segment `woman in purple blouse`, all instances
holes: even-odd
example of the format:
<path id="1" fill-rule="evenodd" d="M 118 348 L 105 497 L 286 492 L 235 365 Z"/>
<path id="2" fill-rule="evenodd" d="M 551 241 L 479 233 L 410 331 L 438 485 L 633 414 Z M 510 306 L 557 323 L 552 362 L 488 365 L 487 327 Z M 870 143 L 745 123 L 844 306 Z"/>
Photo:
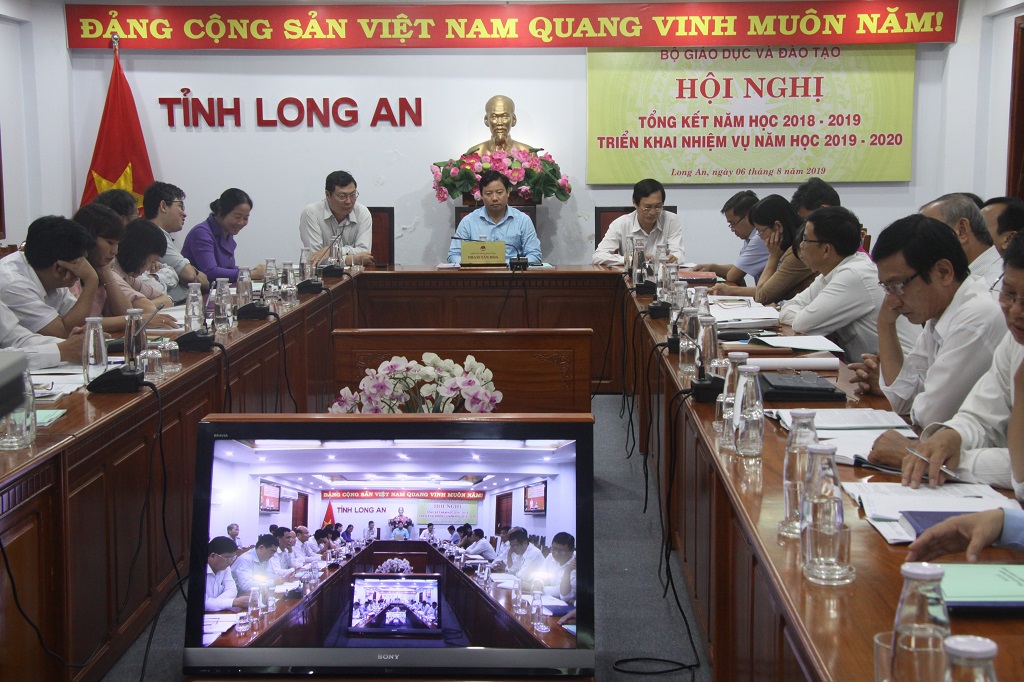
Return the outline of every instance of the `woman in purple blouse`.
<path id="1" fill-rule="evenodd" d="M 211 283 L 218 278 L 227 278 L 231 283 L 236 281 L 238 273 L 234 255 L 236 244 L 235 238 L 247 224 L 253 204 L 249 196 L 243 190 L 231 188 L 224 191 L 219 198 L 210 204 L 211 213 L 207 219 L 193 227 L 185 238 L 181 251 L 183 256 L 208 277 Z M 264 265 L 258 265 L 252 269 L 252 279 L 259 280 L 263 277 Z"/>

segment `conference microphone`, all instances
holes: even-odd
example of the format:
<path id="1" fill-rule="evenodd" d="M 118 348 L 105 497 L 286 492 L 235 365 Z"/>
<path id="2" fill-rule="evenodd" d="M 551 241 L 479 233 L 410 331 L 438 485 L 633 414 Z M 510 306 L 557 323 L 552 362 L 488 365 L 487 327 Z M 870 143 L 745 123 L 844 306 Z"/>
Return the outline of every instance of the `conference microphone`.
<path id="1" fill-rule="evenodd" d="M 333 263 L 328 265 L 323 268 L 322 273 L 322 277 L 340 278 L 346 275 L 343 254 L 340 263 Z M 314 269 L 322 263 L 325 258 L 329 258 L 335 247 L 341 240 L 343 232 L 336 235 L 330 244 L 330 247 L 317 263 L 314 264 Z"/>
<path id="2" fill-rule="evenodd" d="M 508 266 L 510 271 L 514 272 L 520 270 L 525 272 L 529 266 L 529 260 L 524 255 L 517 245 L 516 248 L 517 256 L 509 259 L 509 262 Z"/>
<path id="3" fill-rule="evenodd" d="M 459 241 L 475 242 L 482 243 L 489 243 L 495 240 L 480 239 L 465 237 L 452 236 L 450 239 L 452 240 Z"/>

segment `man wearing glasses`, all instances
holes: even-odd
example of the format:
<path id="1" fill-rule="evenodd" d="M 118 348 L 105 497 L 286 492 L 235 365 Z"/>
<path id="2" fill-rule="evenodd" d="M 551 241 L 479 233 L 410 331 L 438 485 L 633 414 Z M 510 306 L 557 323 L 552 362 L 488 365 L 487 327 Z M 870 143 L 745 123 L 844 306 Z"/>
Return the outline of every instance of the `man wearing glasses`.
<path id="1" fill-rule="evenodd" d="M 1022 394 L 1024 390 L 1024 371 L 1020 370 L 1024 356 L 1024 238 L 1019 233 L 1010 242 L 1006 251 L 1003 277 L 995 289 L 1008 331 L 994 352 L 991 366 L 971 389 L 956 415 L 942 423 L 929 425 L 922 433 L 922 442 L 918 450 L 931 461 L 905 459 L 903 463 L 903 483 L 917 488 L 927 472 L 929 485 L 940 485 L 947 479 L 939 467 L 944 466 L 953 470 L 962 480 L 985 483 L 1004 488 L 1013 488 L 1018 496 L 1024 495 L 1024 459 L 1021 455 L 1020 438 L 1024 424 Z"/>
<path id="2" fill-rule="evenodd" d="M 780 322 L 791 326 L 799 334 L 828 335 L 843 349 L 848 361 L 861 358 L 863 354 L 876 352 L 878 348 L 877 317 L 885 294 L 878 284 L 878 274 L 875 266 L 867 255 L 859 252 L 861 226 L 856 216 L 846 208 L 828 207 L 815 210 L 806 220 L 799 257 L 818 276 L 809 287 L 784 304 L 780 312 Z M 898 322 L 900 342 L 909 351 L 918 334 L 907 322 Z"/>
<path id="3" fill-rule="evenodd" d="M 763 240 L 748 218 L 748 214 L 753 206 L 760 200 L 752 190 L 744 190 L 733 195 L 723 206 L 721 212 L 725 218 L 731 232 L 743 241 L 735 264 L 716 264 L 706 263 L 697 265 L 695 271 L 713 271 L 728 282 L 742 285 L 748 274 L 756 285 L 769 258 L 769 252 Z"/>
<path id="4" fill-rule="evenodd" d="M 245 608 L 249 600 L 248 596 L 239 597 L 237 587 L 230 569 L 236 557 L 237 546 L 231 538 L 223 536 L 217 536 L 210 541 L 208 547 L 208 563 L 206 577 L 205 611 L 210 612 L 221 611 L 233 608 Z"/>
<path id="5" fill-rule="evenodd" d="M 912 425 L 921 428 L 953 418 L 976 381 L 991 367 L 994 350 L 1006 334 L 1006 324 L 984 281 L 970 274 L 967 258 L 954 233 L 942 222 L 917 213 L 895 221 L 878 236 L 872 255 L 878 270 L 879 284 L 886 294 L 878 316 L 879 354 L 865 354 L 863 362 L 850 365 L 860 392 L 884 394 L 895 412 L 909 416 Z M 869 455 L 870 461 L 900 468 L 914 442 L 891 429 L 876 440 Z M 904 355 L 896 327 L 899 318 L 924 327 L 912 350 Z"/>
<path id="6" fill-rule="evenodd" d="M 302 245 L 312 249 L 314 262 L 321 260 L 336 240 L 341 247 L 341 252 L 348 264 L 358 261 L 364 264 L 372 263 L 372 218 L 367 208 L 356 202 L 358 195 L 356 180 L 348 172 L 339 170 L 328 174 L 325 184 L 325 198 L 308 205 L 301 214 L 299 229 Z"/>
<path id="7" fill-rule="evenodd" d="M 682 262 L 684 257 L 681 222 L 676 214 L 664 211 L 665 189 L 661 183 L 653 179 L 644 179 L 637 183 L 633 189 L 632 202 L 636 210 L 613 221 L 597 248 L 592 259 L 594 265 L 622 266 L 625 262 L 623 254 L 631 250 L 634 236 L 646 239 L 645 254 L 649 260 L 653 259 L 656 245 L 668 245 L 669 262 Z"/>

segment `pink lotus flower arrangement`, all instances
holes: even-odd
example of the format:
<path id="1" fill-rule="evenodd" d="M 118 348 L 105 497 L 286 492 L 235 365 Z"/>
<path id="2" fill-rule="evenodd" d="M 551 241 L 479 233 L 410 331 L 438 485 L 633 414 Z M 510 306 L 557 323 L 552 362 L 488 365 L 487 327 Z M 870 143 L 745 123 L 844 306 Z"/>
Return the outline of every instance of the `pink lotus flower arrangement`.
<path id="1" fill-rule="evenodd" d="M 383 363 L 375 370 L 369 368 L 355 393 L 346 386 L 327 410 L 332 413 L 451 413 L 460 410 L 475 413 L 491 413 L 503 397 L 500 391 L 495 390 L 492 372 L 470 355 L 461 366 L 450 359 L 443 360 L 433 353 L 423 353 L 422 363 L 397 356 Z"/>
<path id="2" fill-rule="evenodd" d="M 478 184 L 481 172 L 491 169 L 496 170 L 509 179 L 512 185 L 511 192 L 527 201 L 553 196 L 562 201 L 567 201 L 572 189 L 567 176 L 562 175 L 560 168 L 549 153 L 537 154 L 541 149 L 527 150 L 514 149 L 509 151 L 497 150 L 490 154 L 465 154 L 459 158 L 433 164 L 431 170 L 433 177 L 433 190 L 438 201 L 442 203 L 450 198 L 455 199 L 464 194 L 470 194 L 476 201 L 480 200 Z"/>

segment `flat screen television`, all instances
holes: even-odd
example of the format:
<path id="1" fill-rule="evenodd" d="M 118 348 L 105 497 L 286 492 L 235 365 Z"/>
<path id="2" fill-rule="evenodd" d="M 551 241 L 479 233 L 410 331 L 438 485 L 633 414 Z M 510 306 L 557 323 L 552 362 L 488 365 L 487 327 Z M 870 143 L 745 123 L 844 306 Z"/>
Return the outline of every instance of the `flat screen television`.
<path id="1" fill-rule="evenodd" d="M 211 415 L 198 426 L 189 590 L 183 668 L 185 675 L 326 675 L 376 678 L 421 676 L 439 678 L 594 676 L 593 417 L 589 414 L 510 415 L 274 415 Z M 356 525 L 358 538 L 369 517 L 386 530 L 390 521 L 406 516 L 416 528 L 429 518 L 436 524 L 451 507 L 475 527 L 493 528 L 497 497 L 540 480 L 551 492 L 545 516 L 532 516 L 514 509 L 512 522 L 532 535 L 551 537 L 562 530 L 576 537 L 576 627 L 557 625 L 557 619 L 571 607 L 543 604 L 548 633 L 532 627 L 530 616 L 514 613 L 509 579 L 501 575 L 483 585 L 471 571 L 445 556 L 444 549 L 422 540 L 376 540 L 337 566 L 300 576 L 307 584 L 279 586 L 277 610 L 258 619 L 258 626 L 242 633 L 232 611 L 205 612 L 208 541 L 225 533 L 227 523 L 240 523 L 243 545 L 251 545 L 272 523 L 290 525 L 295 496 L 307 498 L 310 530 L 328 521 Z M 287 489 L 281 512 L 267 516 L 239 503 L 264 481 Z M 390 584 L 365 581 L 397 579 L 392 573 L 374 576 L 398 561 L 408 560 L 413 574 Z M 365 627 L 366 618 L 381 616 L 376 633 Z M 368 586 L 374 603 L 366 608 Z M 429 633 L 431 618 L 440 626 Z"/>
<path id="2" fill-rule="evenodd" d="M 259 512 L 272 513 L 280 512 L 281 486 L 265 482 L 261 482 L 259 496 Z"/>
<path id="3" fill-rule="evenodd" d="M 545 514 L 547 503 L 547 480 L 527 485 L 524 488 L 524 514 Z"/>

